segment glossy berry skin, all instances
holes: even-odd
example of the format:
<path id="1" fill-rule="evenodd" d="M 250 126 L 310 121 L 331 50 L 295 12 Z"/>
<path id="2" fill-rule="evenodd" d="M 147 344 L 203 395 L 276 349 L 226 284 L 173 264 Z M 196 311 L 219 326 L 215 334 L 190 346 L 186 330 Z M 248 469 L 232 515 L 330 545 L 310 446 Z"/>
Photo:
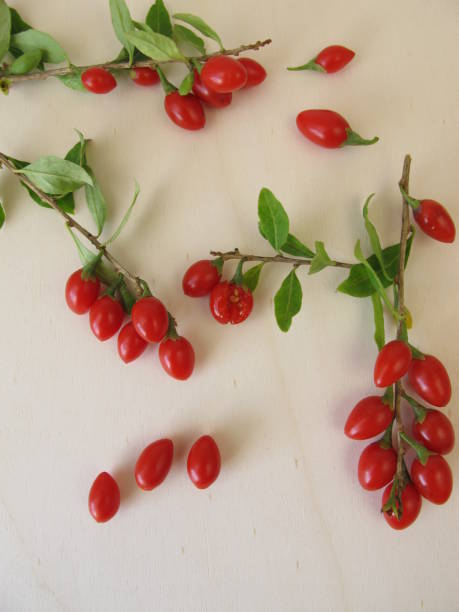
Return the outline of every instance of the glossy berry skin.
<path id="1" fill-rule="evenodd" d="M 140 86 L 147 87 L 152 86 L 156 84 L 160 81 L 159 77 L 156 71 L 148 67 L 136 67 L 131 70 L 130 75 L 134 83 Z"/>
<path id="2" fill-rule="evenodd" d="M 396 470 L 397 460 L 397 456 L 393 448 L 385 448 L 379 440 L 367 446 L 361 454 L 358 465 L 358 475 L 359 481 L 362 487 L 367 490 L 378 490 L 392 481 Z"/>
<path id="3" fill-rule="evenodd" d="M 90 325 L 91 329 L 96 337 L 101 341 L 106 341 L 117 333 L 121 326 L 125 315 L 124 311 L 120 303 L 116 300 L 108 295 L 104 295 L 97 300 L 92 306 L 89 313 Z"/>
<path id="4" fill-rule="evenodd" d="M 241 89 L 246 85 L 247 79 L 247 72 L 244 66 L 237 60 L 229 56 L 222 55 L 209 58 L 204 65 L 201 72 L 201 81 L 211 90 L 218 93 L 229 93 Z"/>
<path id="5" fill-rule="evenodd" d="M 149 344 L 142 338 L 136 332 L 132 322 L 128 322 L 121 330 L 118 336 L 117 346 L 119 355 L 123 362 L 127 364 L 135 360 L 140 357 Z"/>
<path id="6" fill-rule="evenodd" d="M 214 439 L 210 435 L 205 435 L 198 439 L 193 445 L 189 452 L 187 462 L 187 469 L 189 477 L 195 486 L 200 489 L 204 489 L 210 486 L 217 478 L 220 472 L 221 460 L 219 449 Z"/>
<path id="7" fill-rule="evenodd" d="M 145 297 L 136 302 L 133 307 L 131 312 L 132 322 L 135 330 L 139 336 L 147 342 L 160 342 L 167 333 L 169 322 L 168 312 L 162 303 L 156 297 Z"/>
<path id="8" fill-rule="evenodd" d="M 267 75 L 266 71 L 263 66 L 254 60 L 250 58 L 241 58 L 237 61 L 243 65 L 246 70 L 247 74 L 247 81 L 243 88 L 247 88 L 259 85 L 265 80 Z"/>
<path id="9" fill-rule="evenodd" d="M 166 438 L 158 440 L 147 446 L 140 455 L 136 463 L 134 472 L 136 481 L 138 486 L 145 491 L 149 491 L 160 485 L 169 473 L 172 464 L 174 449 L 172 440 Z"/>
<path id="10" fill-rule="evenodd" d="M 398 340 L 393 340 L 382 347 L 377 357 L 374 369 L 374 382 L 377 387 L 388 387 L 394 383 L 406 374 L 410 366 L 412 360 L 412 356 L 410 348 L 405 342 Z"/>
<path id="11" fill-rule="evenodd" d="M 447 405 L 451 398 L 451 383 L 447 372 L 444 366 L 436 357 L 426 354 L 424 359 L 413 359 L 410 367 L 408 371 L 408 380 L 413 390 L 424 400 L 430 404 L 439 407 L 443 407 Z"/>
<path id="12" fill-rule="evenodd" d="M 378 396 L 370 396 L 364 398 L 358 402 L 352 410 L 347 419 L 344 429 L 345 435 L 352 439 L 359 440 L 363 440 L 374 437 L 384 432 L 393 420 L 393 412 L 388 404 L 384 402 L 382 397 Z"/>
<path id="13" fill-rule="evenodd" d="M 194 81 L 192 91 L 196 97 L 210 107 L 219 108 L 223 108 L 229 106 L 232 101 L 232 93 L 216 93 L 215 91 L 211 90 L 203 83 L 197 69 L 194 72 Z"/>
<path id="14" fill-rule="evenodd" d="M 177 91 L 165 95 L 164 105 L 166 112 L 172 121 L 178 126 L 187 130 L 194 131 L 202 129 L 205 125 L 206 121 L 204 111 L 200 102 L 194 95 L 190 94 L 182 96 Z"/>
<path id="15" fill-rule="evenodd" d="M 118 485 L 112 476 L 106 472 L 102 472 L 96 478 L 89 492 L 88 504 L 90 513 L 95 520 L 99 523 L 108 522 L 117 512 L 120 505 L 120 491 Z"/>
<path id="16" fill-rule="evenodd" d="M 100 281 L 95 277 L 84 280 L 81 274 L 83 270 L 79 269 L 72 274 L 67 281 L 65 289 L 65 296 L 68 307 L 76 314 L 83 314 L 87 313 L 100 294 Z"/>
<path id="17" fill-rule="evenodd" d="M 402 491 L 401 495 L 402 515 L 398 518 L 391 512 L 383 512 L 385 519 L 389 526 L 396 530 L 401 530 L 406 528 L 412 524 L 416 519 L 420 512 L 422 504 L 422 498 L 413 484 L 409 482 Z M 389 499 L 392 487 L 392 483 L 391 482 L 384 491 L 382 499 L 382 506 L 384 506 Z"/>
<path id="18" fill-rule="evenodd" d="M 305 110 L 298 114 L 296 121 L 299 131 L 308 139 L 312 142 L 320 146 L 327 148 L 339 148 L 346 142 L 347 136 L 346 130 L 350 128 L 349 124 L 342 116 L 335 112 L 330 110 Z"/>
<path id="19" fill-rule="evenodd" d="M 438 504 L 444 504 L 449 498 L 452 490 L 453 482 L 451 468 L 442 456 L 434 454 L 428 457 L 426 464 L 424 466 L 419 459 L 415 459 L 411 467 L 411 478 L 416 488 L 421 495 L 433 503 Z"/>
<path id="20" fill-rule="evenodd" d="M 428 409 L 424 418 L 421 422 L 416 421 L 413 425 L 412 429 L 413 437 L 429 450 L 435 453 L 442 454 L 448 454 L 454 448 L 455 440 L 455 436 L 454 429 L 450 420 L 442 413 L 436 410 Z"/>
<path id="21" fill-rule="evenodd" d="M 116 87 L 117 83 L 113 75 L 106 70 L 100 67 L 93 67 L 82 73 L 81 80 L 84 87 L 89 91 L 96 94 L 105 94 L 110 92 Z"/>
<path id="22" fill-rule="evenodd" d="M 343 68 L 354 58 L 355 54 L 353 51 L 345 47 L 338 45 L 333 45 L 325 48 L 319 53 L 315 59 L 315 63 L 323 68 L 326 73 L 335 73 Z"/>
<path id="23" fill-rule="evenodd" d="M 178 380 L 185 380 L 189 378 L 193 372 L 195 361 L 195 356 L 193 348 L 190 342 L 184 337 L 170 338 L 165 339 L 160 343 L 159 350 L 159 356 L 160 362 L 163 368 L 168 375 Z"/>
<path id="24" fill-rule="evenodd" d="M 448 243 L 454 242 L 456 232 L 454 223 L 448 212 L 439 202 L 429 199 L 421 200 L 419 205 L 414 211 L 414 218 L 422 231 L 434 239 L 441 242 Z"/>
<path id="25" fill-rule="evenodd" d="M 243 322 L 250 314 L 253 308 L 253 297 L 251 291 L 238 285 L 224 281 L 218 284 L 213 288 L 210 297 L 210 309 L 213 316 L 220 324 L 228 324 L 226 323 L 237 324 Z"/>
<path id="26" fill-rule="evenodd" d="M 186 272 L 183 278 L 182 283 L 184 294 L 190 297 L 202 297 L 209 294 L 210 292 L 220 280 L 221 275 L 215 265 L 209 260 L 200 260 L 191 265 Z"/>

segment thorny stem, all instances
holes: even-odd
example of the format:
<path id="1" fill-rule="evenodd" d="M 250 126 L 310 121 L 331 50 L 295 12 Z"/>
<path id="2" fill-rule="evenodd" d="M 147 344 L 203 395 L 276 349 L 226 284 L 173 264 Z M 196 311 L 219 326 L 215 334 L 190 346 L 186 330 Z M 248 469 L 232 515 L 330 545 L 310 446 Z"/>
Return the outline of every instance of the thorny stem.
<path id="1" fill-rule="evenodd" d="M 153 60 L 145 60 L 136 62 L 131 64 L 127 61 L 121 62 L 110 62 L 88 66 L 71 66 L 35 72 L 23 75 L 10 75 L 5 71 L 0 71 L 0 78 L 4 78 L 8 80 L 9 85 L 25 81 L 36 80 L 43 80 L 52 77 L 64 76 L 73 74 L 75 70 L 80 71 L 84 71 L 93 67 L 100 67 L 112 70 L 130 70 L 137 67 L 149 67 L 153 68 L 165 64 L 176 63 L 180 60 L 171 60 L 160 62 L 156 62 Z M 236 56 L 247 51 L 253 50 L 257 50 L 271 43 L 271 38 L 266 40 L 240 46 L 236 48 L 227 50 L 222 50 L 208 54 L 186 58 L 187 62 L 192 59 L 196 61 L 204 61 L 211 57 L 221 55 L 227 55 Z"/>
<path id="2" fill-rule="evenodd" d="M 33 182 L 25 175 L 21 174 L 19 179 L 45 202 L 65 219 L 67 226 L 76 230 L 81 234 L 110 262 L 118 273 L 121 274 L 132 282 L 136 293 L 139 298 L 143 294 L 143 289 L 139 277 L 130 272 L 114 257 L 98 239 L 96 236 L 91 233 L 67 213 L 60 208 L 56 200 L 43 192 L 35 186 Z M 18 177 L 16 168 L 5 155 L 0 152 L 0 169 L 2 165 Z"/>
<path id="3" fill-rule="evenodd" d="M 308 266 L 312 264 L 312 259 L 296 258 L 279 255 L 273 256 L 249 255 L 240 253 L 238 249 L 234 249 L 233 251 L 224 252 L 216 251 L 212 251 L 209 253 L 213 256 L 221 258 L 223 261 L 234 260 L 257 261 L 267 263 L 284 263 L 292 265 L 296 267 L 304 265 Z M 345 262 L 335 261 L 333 263 L 333 267 L 351 269 L 353 264 Z"/>

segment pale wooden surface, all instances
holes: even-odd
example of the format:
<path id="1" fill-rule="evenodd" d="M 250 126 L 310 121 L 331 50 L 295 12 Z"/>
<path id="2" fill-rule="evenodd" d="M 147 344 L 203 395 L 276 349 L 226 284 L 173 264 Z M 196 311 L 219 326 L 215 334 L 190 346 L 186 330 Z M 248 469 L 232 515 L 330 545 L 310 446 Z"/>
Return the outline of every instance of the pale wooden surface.
<path id="1" fill-rule="evenodd" d="M 108 97 L 79 96 L 56 82 L 23 85 L 0 100 L 0 149 L 21 159 L 64 153 L 74 142 L 73 126 L 94 140 L 88 152 L 110 202 L 109 227 L 113 227 L 129 200 L 135 176 L 143 188 L 138 207 L 114 250 L 127 266 L 143 274 L 176 315 L 182 332 L 192 340 L 197 352 L 197 373 L 184 385 L 165 377 L 153 351 L 128 368 L 119 360 L 113 343 L 98 344 L 89 332 L 87 319 L 74 317 L 63 304 L 65 278 L 78 266 L 77 256 L 59 218 L 33 205 L 13 177 L 0 174 L 0 190 L 8 220 L 0 234 L 2 349 L 0 353 L 2 392 L 0 431 L 0 607 L 3 612 L 106 611 L 353 611 L 417 610 L 451 612 L 457 609 L 458 494 L 443 509 L 425 503 L 418 523 L 405 533 L 393 533 L 378 514 L 380 494 L 363 493 L 356 480 L 356 464 L 362 444 L 347 441 L 341 432 L 347 412 L 359 398 L 372 392 L 372 366 L 375 354 L 370 306 L 334 292 L 344 273 L 334 269 L 308 279 L 303 270 L 304 307 L 287 336 L 276 329 L 270 301 L 286 269 L 266 270 L 250 322 L 234 328 L 221 328 L 210 318 L 205 301 L 190 301 L 181 296 L 180 278 L 189 261 L 205 256 L 210 248 L 234 248 L 270 253 L 256 230 L 256 198 L 262 185 L 272 189 L 289 211 L 294 231 L 308 243 L 323 239 L 333 257 L 349 259 L 357 236 L 366 244 L 359 212 L 367 194 L 377 192 L 373 214 L 386 245 L 398 239 L 400 202 L 396 186 L 406 151 L 413 155 L 412 194 L 436 197 L 459 219 L 457 171 L 459 160 L 458 54 L 459 10 L 457 2 L 331 0 L 325 3 L 247 1 L 238 3 L 174 0 L 173 10 L 196 12 L 217 28 L 228 46 L 272 36 L 274 44 L 257 56 L 269 70 L 269 78 L 261 88 L 239 95 L 227 111 L 208 114 L 208 128 L 194 135 L 176 129 L 163 114 L 161 91 L 142 91 L 124 82 Z M 407 278 L 407 303 L 414 317 L 413 342 L 443 359 L 457 388 L 459 376 L 457 345 L 458 249 L 435 244 L 418 234 Z M 15 1 L 14 6 L 32 23 L 59 38 L 76 64 L 111 58 L 119 46 L 111 30 L 107 1 L 82 0 L 77 3 Z M 295 131 L 295 113 L 307 107 L 332 108 L 344 114 L 364 136 L 380 135 L 377 146 L 332 152 L 311 146 Z M 159 490 L 148 494 L 136 490 L 131 473 L 136 456 L 147 443 L 161 436 L 173 436 L 178 452 L 171 474 Z M 222 476 L 208 492 L 197 492 L 188 481 L 184 465 L 186 451 L 198 434 L 213 433 L 222 448 Z M 118 476 L 124 498 L 118 516 L 105 526 L 97 526 L 87 514 L 86 499 L 92 479 L 103 468 Z M 345 71 L 334 76 L 286 73 L 285 66 L 304 62 L 324 45 L 337 42 L 350 45 L 358 56 Z M 130 0 L 133 16 L 142 17 L 149 5 L 145 0 Z M 456 426 L 459 421 L 454 400 L 447 410 Z M 455 474 L 458 470 L 457 450 L 449 457 Z"/>

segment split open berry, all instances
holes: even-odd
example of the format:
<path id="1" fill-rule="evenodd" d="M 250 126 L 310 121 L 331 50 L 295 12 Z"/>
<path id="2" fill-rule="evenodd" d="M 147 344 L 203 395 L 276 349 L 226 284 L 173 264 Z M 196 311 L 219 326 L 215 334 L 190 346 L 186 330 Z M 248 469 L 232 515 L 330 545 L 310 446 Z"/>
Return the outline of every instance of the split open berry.
<path id="1" fill-rule="evenodd" d="M 213 316 L 219 323 L 224 324 L 230 323 L 235 324 L 243 322 L 251 313 L 253 306 L 253 297 L 251 291 L 237 284 L 224 281 L 218 284 L 213 288 L 210 297 L 210 309 Z"/>

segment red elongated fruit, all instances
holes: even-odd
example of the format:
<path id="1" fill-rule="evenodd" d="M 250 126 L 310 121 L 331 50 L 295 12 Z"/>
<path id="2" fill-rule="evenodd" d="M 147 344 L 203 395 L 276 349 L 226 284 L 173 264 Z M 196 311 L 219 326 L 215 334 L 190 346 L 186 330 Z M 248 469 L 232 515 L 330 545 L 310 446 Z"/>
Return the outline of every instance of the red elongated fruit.
<path id="1" fill-rule="evenodd" d="M 65 296 L 68 307 L 76 314 L 83 314 L 87 313 L 100 294 L 100 280 L 96 277 L 92 277 L 85 280 L 82 277 L 82 270 L 80 269 L 72 274 L 67 281 L 65 289 Z"/>
<path id="2" fill-rule="evenodd" d="M 393 420 L 394 414 L 389 404 L 385 402 L 383 397 L 377 396 L 370 396 L 364 398 L 358 402 L 352 410 L 347 419 L 344 430 L 345 434 L 350 438 L 357 440 L 362 440 L 374 437 L 384 432 Z"/>
<path id="3" fill-rule="evenodd" d="M 194 81 L 192 90 L 195 96 L 210 107 L 219 108 L 223 108 L 229 106 L 232 101 L 232 93 L 218 93 L 210 89 L 203 83 L 197 70 L 195 68 L 194 73 Z"/>
<path id="4" fill-rule="evenodd" d="M 216 266 L 209 260 L 200 260 L 191 265 L 186 272 L 182 281 L 182 285 L 185 295 L 192 297 L 202 297 L 209 294 L 215 285 L 219 282 L 221 275 Z"/>
<path id="5" fill-rule="evenodd" d="M 361 454 L 358 465 L 358 475 L 359 481 L 362 487 L 367 490 L 376 490 L 383 487 L 393 480 L 397 464 L 397 455 L 392 447 L 386 447 L 380 440 L 367 446 Z"/>
<path id="6" fill-rule="evenodd" d="M 140 357 L 147 347 L 148 343 L 142 338 L 136 332 L 132 322 L 128 322 L 121 330 L 118 336 L 118 352 L 120 357 L 124 363 L 129 363 Z"/>
<path id="7" fill-rule="evenodd" d="M 442 413 L 437 410 L 428 409 L 422 421 L 414 421 L 412 429 L 413 437 L 429 450 L 435 453 L 442 454 L 448 454 L 454 448 L 455 440 L 455 436 L 454 429 L 450 420 Z"/>
<path id="8" fill-rule="evenodd" d="M 81 80 L 84 87 L 89 91 L 96 94 L 105 94 L 110 92 L 116 87 L 117 83 L 113 75 L 108 71 L 100 67 L 92 67 L 83 72 L 81 76 Z"/>
<path id="9" fill-rule="evenodd" d="M 374 371 L 374 382 L 377 387 L 386 387 L 390 386 L 406 374 L 410 366 L 412 360 L 412 356 L 410 348 L 405 342 L 398 340 L 393 340 L 382 347 L 376 360 Z"/>
<path id="10" fill-rule="evenodd" d="M 151 68 L 147 67 L 135 67 L 130 71 L 130 75 L 134 83 L 140 86 L 147 87 L 152 86 L 156 84 L 160 81 L 159 77 L 156 71 Z"/>
<path id="11" fill-rule="evenodd" d="M 210 486 L 217 478 L 220 472 L 221 464 L 221 459 L 218 447 L 214 439 L 208 435 L 204 435 L 195 442 L 189 452 L 187 462 L 187 469 L 189 477 L 195 486 L 200 489 L 204 489 Z"/>
<path id="12" fill-rule="evenodd" d="M 247 81 L 247 72 L 244 66 L 237 60 L 229 56 L 221 55 L 209 58 L 204 65 L 201 72 L 201 80 L 208 88 L 218 93 L 229 93 L 235 91 L 244 87 Z"/>
<path id="13" fill-rule="evenodd" d="M 243 65 L 247 73 L 247 81 L 243 88 L 247 88 L 259 85 L 265 80 L 267 75 L 266 71 L 263 66 L 254 60 L 250 58 L 240 58 L 238 61 Z"/>
<path id="14" fill-rule="evenodd" d="M 444 458 L 440 455 L 433 454 L 429 456 L 424 466 L 419 459 L 415 459 L 411 467 L 411 478 L 416 488 L 421 495 L 433 503 L 438 504 L 444 504 L 449 498 L 452 491 L 453 482 L 452 473 L 450 467 Z"/>
<path id="15" fill-rule="evenodd" d="M 332 45 L 323 49 L 316 57 L 314 61 L 319 66 L 321 66 L 326 73 L 334 73 L 345 67 L 355 56 L 355 52 L 341 45 Z"/>
<path id="16" fill-rule="evenodd" d="M 108 472 L 103 472 L 98 475 L 90 489 L 88 503 L 90 513 L 95 520 L 100 523 L 106 522 L 112 518 L 118 511 L 120 504 L 120 493 L 118 485 L 112 476 Z"/>
<path id="17" fill-rule="evenodd" d="M 202 129 L 205 125 L 205 116 L 204 111 L 200 102 L 194 95 L 190 94 L 182 96 L 176 91 L 166 95 L 164 103 L 166 112 L 171 120 L 178 126 L 187 130 L 194 131 Z"/>
<path id="18" fill-rule="evenodd" d="M 161 365 L 167 374 L 178 380 L 185 380 L 189 378 L 193 372 L 195 361 L 195 356 L 193 348 L 190 342 L 184 337 L 170 338 L 165 339 L 160 343 L 159 350 L 159 357 Z"/>
<path id="19" fill-rule="evenodd" d="M 143 450 L 138 459 L 135 466 L 135 479 L 139 487 L 144 490 L 148 491 L 153 489 L 161 484 L 169 473 L 172 464 L 174 448 L 172 440 L 166 438 L 158 440 L 150 444 Z"/>
<path id="20" fill-rule="evenodd" d="M 351 129 L 348 122 L 340 115 L 334 111 L 321 109 L 312 109 L 310 110 L 305 110 L 299 113 L 296 120 L 297 126 L 300 132 L 313 143 L 326 148 L 339 148 L 346 145 L 368 145 L 376 143 L 379 139 L 375 137 L 372 139 L 364 139 Z"/>
<path id="21" fill-rule="evenodd" d="M 422 504 L 422 498 L 413 484 L 408 482 L 401 493 L 401 515 L 398 519 L 392 511 L 384 511 L 383 513 L 386 521 L 394 530 L 401 530 L 406 528 L 412 524 L 416 519 L 420 512 Z M 390 497 L 392 486 L 391 482 L 384 491 L 382 499 L 382 507 L 386 504 Z M 399 505 L 397 502 L 397 507 L 399 510 Z"/>
<path id="22" fill-rule="evenodd" d="M 163 339 L 167 332 L 169 324 L 169 318 L 168 313 L 162 302 L 156 298 L 151 296 L 142 298 L 134 304 L 131 314 L 133 326 L 138 335 L 147 342 L 159 342 Z"/>
<path id="23" fill-rule="evenodd" d="M 224 324 L 230 323 L 235 324 L 243 322 L 250 314 L 253 308 L 253 297 L 251 292 L 239 285 L 225 281 L 218 284 L 213 288 L 210 297 L 210 309 L 213 316 L 219 323 Z"/>
<path id="24" fill-rule="evenodd" d="M 91 307 L 89 314 L 91 329 L 96 337 L 101 341 L 107 340 L 117 333 L 121 326 L 125 315 L 124 311 L 120 303 L 115 299 L 108 295 L 104 295 L 98 299 Z"/>
<path id="25" fill-rule="evenodd" d="M 415 220 L 424 233 L 438 241 L 446 243 L 450 243 L 454 242 L 456 232 L 454 223 L 448 212 L 439 202 L 428 199 L 419 201 L 419 207 L 414 209 L 413 215 Z"/>
<path id="26" fill-rule="evenodd" d="M 425 355 L 423 359 L 413 359 L 408 372 L 408 380 L 413 390 L 424 400 L 430 404 L 439 407 L 443 407 L 447 405 L 451 398 L 451 383 L 447 371 L 441 362 L 435 357 L 431 355 Z"/>

